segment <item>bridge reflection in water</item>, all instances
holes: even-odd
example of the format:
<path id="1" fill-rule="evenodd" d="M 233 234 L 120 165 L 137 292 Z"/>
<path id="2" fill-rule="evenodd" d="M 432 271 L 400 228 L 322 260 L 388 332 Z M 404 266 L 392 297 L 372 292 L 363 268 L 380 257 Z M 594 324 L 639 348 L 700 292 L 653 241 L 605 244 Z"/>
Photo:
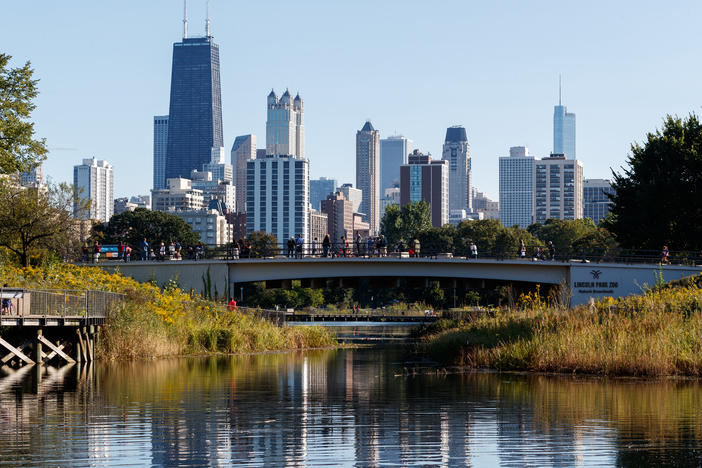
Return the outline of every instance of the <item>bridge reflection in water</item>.
<path id="1" fill-rule="evenodd" d="M 702 465 L 702 390 L 698 381 L 621 381 L 584 378 L 485 373 L 453 374 L 419 366 L 399 350 L 360 349 L 191 359 L 173 359 L 115 365 L 72 366 L 48 371 L 56 380 L 42 379 L 39 387 L 32 372 L 0 370 L 0 453 L 4 466 L 53 465 L 101 466 L 119 464 L 168 466 L 241 465 L 274 466 L 316 464 L 357 465 L 470 465 L 539 466 L 606 465 L 634 466 L 663 464 L 692 467 Z"/>

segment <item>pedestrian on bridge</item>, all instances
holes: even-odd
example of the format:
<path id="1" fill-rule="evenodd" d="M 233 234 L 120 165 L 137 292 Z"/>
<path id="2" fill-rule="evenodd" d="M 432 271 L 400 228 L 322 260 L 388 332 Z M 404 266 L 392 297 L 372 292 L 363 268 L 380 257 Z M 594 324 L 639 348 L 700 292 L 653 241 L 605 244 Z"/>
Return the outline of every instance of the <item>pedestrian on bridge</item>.
<path id="1" fill-rule="evenodd" d="M 470 252 L 471 258 L 476 259 L 478 258 L 478 252 L 477 245 L 472 241 L 471 240 L 470 247 Z"/>
<path id="2" fill-rule="evenodd" d="M 322 242 L 323 251 L 323 255 L 325 258 L 330 256 L 329 255 L 329 254 L 331 243 L 329 234 L 326 234 Z"/>
<path id="3" fill-rule="evenodd" d="M 413 245 L 414 257 L 418 258 L 420 255 L 420 242 L 417 238 L 416 235 L 413 240 Z"/>
<path id="4" fill-rule="evenodd" d="M 140 246 L 142 250 L 141 257 L 142 261 L 147 261 L 149 258 L 149 245 L 146 238 L 144 238 Z"/>
<path id="5" fill-rule="evenodd" d="M 548 244 L 547 248 L 548 246 L 549 257 L 551 261 L 554 261 L 555 260 L 556 250 L 555 252 L 555 247 L 552 241 L 549 241 Z"/>

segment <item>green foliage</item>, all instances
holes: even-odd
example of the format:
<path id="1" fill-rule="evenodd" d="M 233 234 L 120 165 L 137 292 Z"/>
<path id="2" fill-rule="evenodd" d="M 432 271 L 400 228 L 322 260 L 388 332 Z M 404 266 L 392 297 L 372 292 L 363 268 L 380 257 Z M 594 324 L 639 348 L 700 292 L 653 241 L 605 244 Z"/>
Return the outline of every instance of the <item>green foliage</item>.
<path id="1" fill-rule="evenodd" d="M 24 66 L 17 68 L 8 68 L 11 56 L 0 53 L 0 174 L 9 174 L 17 172 L 29 172 L 45 159 L 45 155 L 48 151 L 44 139 L 38 140 L 34 139 L 34 123 L 28 120 L 35 107 L 33 100 L 38 94 L 37 81 L 32 79 L 33 73 L 30 62 L 26 62 Z"/>
<path id="2" fill-rule="evenodd" d="M 395 205 L 388 206 L 381 221 L 381 231 L 386 238 L 389 247 L 391 248 L 401 242 L 406 246 L 415 236 L 418 236 L 432 228 L 430 208 L 427 202 L 423 201 L 412 202 L 402 207 Z"/>
<path id="3" fill-rule="evenodd" d="M 162 242 L 167 244 L 173 241 L 178 241 L 183 245 L 192 245 L 197 243 L 199 239 L 199 233 L 194 232 L 192 227 L 181 218 L 175 215 L 159 211 L 154 211 L 138 208 L 133 211 L 129 211 L 113 216 L 106 225 L 96 225 L 93 229 L 93 236 L 105 243 L 116 243 L 123 241 L 137 249 L 145 237 L 153 249 Z"/>
<path id="4" fill-rule="evenodd" d="M 21 265 L 28 266 L 32 257 L 45 257 L 53 252 L 66 259 L 73 250 L 75 223 L 72 217 L 75 194 L 73 189 L 65 184 L 57 185 L 48 184 L 46 190 L 24 189 L 14 177 L 0 179 L 0 245 L 13 253 Z"/>
<path id="5" fill-rule="evenodd" d="M 552 241 L 556 249 L 557 257 L 567 259 L 580 256 L 584 248 L 588 252 L 611 251 L 616 245 L 612 236 L 606 229 L 598 229 L 591 219 L 568 220 L 549 219 L 543 224 L 533 224 L 527 229 L 544 243 Z"/>
<path id="6" fill-rule="evenodd" d="M 247 238 L 251 246 L 250 256 L 254 258 L 260 258 L 273 256 L 278 253 L 277 239 L 274 234 L 263 231 L 252 231 Z"/>
<path id="7" fill-rule="evenodd" d="M 642 145 L 634 143 L 622 173 L 614 173 L 613 187 L 617 191 L 613 198 L 612 216 L 606 220 L 605 226 L 614 233 L 621 244 L 627 248 L 660 249 L 664 244 L 675 250 L 699 250 L 702 236 L 702 124 L 694 113 L 685 119 L 669 116 L 665 117 L 662 130 L 647 134 L 646 142 Z"/>

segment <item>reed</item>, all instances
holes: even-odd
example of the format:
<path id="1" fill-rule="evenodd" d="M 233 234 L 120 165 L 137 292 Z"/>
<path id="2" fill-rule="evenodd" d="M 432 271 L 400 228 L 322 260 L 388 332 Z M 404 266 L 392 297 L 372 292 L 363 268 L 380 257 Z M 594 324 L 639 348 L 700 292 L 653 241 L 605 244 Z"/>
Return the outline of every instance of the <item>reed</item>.
<path id="1" fill-rule="evenodd" d="M 469 321 L 443 321 L 427 328 L 422 332 L 423 347 L 430 356 L 442 362 L 474 368 L 598 374 L 607 375 L 654 376 L 675 375 L 702 376 L 702 275 L 669 285 L 659 286 L 638 295 L 618 299 L 606 298 L 590 306 L 582 306 L 570 309 L 555 306 L 544 302 L 535 295 L 522 296 L 519 301 L 521 308 L 495 312 Z"/>
<path id="2" fill-rule="evenodd" d="M 75 266 L 66 264 L 54 264 L 41 267 L 18 268 L 12 265 L 0 265 L 0 284 L 6 283 L 14 287 L 46 289 L 91 289 L 122 293 L 126 297 L 110 314 L 101 332 L 98 355 L 107 360 L 122 360 L 190 354 L 217 353 L 239 353 L 329 347 L 337 344 L 336 339 L 328 330 L 321 327 L 279 327 L 270 322 L 243 314 L 237 311 L 228 311 L 224 304 L 203 298 L 197 294 L 186 292 L 173 285 L 168 285 L 163 289 L 148 283 L 139 283 L 120 274 L 111 274 L 97 268 Z"/>

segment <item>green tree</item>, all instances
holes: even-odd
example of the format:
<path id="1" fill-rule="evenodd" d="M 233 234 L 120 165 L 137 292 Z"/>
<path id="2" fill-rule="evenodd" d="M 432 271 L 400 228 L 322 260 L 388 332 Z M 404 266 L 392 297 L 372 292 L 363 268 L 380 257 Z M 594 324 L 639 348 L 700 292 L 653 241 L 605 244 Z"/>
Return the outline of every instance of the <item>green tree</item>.
<path id="1" fill-rule="evenodd" d="M 587 246 L 578 242 L 580 239 L 593 234 L 597 231 L 597 227 L 591 219 L 585 218 L 586 219 L 569 220 L 549 219 L 543 224 L 533 224 L 529 226 L 528 231 L 539 239 L 545 244 L 552 240 L 556 250 L 556 256 L 562 258 L 566 259 L 574 257 L 579 258 L 582 254 L 582 248 Z"/>
<path id="2" fill-rule="evenodd" d="M 14 253 L 21 265 L 28 266 L 32 255 L 48 251 L 54 251 L 65 257 L 71 251 L 77 229 L 75 221 L 72 217 L 75 194 L 73 188 L 65 184 L 57 185 L 50 184 L 41 189 L 32 189 L 21 187 L 18 180 L 13 177 L 0 178 L 0 245 Z"/>
<path id="3" fill-rule="evenodd" d="M 145 237 L 154 250 L 161 242 L 167 244 L 173 241 L 179 241 L 183 246 L 197 244 L 200 234 L 193 231 L 192 227 L 181 218 L 173 214 L 159 211 L 153 211 L 142 208 L 138 208 L 133 211 L 129 211 L 113 216 L 106 225 L 100 224 L 93 228 L 93 236 L 105 243 L 115 244 L 122 241 L 138 249 L 141 243 Z"/>
<path id="4" fill-rule="evenodd" d="M 38 94 L 37 85 L 38 80 L 32 80 L 33 71 L 28 61 L 24 66 L 17 68 L 8 68 L 11 56 L 0 53 L 0 174 L 11 174 L 19 171 L 27 172 L 36 167 L 45 157 L 47 150 L 44 139 L 38 140 L 34 139 L 34 123 L 29 120 L 31 113 L 35 108 L 33 100 Z"/>
<path id="5" fill-rule="evenodd" d="M 432 228 L 424 231 L 419 234 L 418 239 L 420 242 L 422 255 L 435 255 L 438 253 L 454 252 L 454 245 L 453 245 L 456 232 L 454 226 L 450 224 L 448 224 L 439 228 Z"/>
<path id="6" fill-rule="evenodd" d="M 622 246 L 629 248 L 658 249 L 667 244 L 671 250 L 699 250 L 702 236 L 702 126 L 695 113 L 684 119 L 668 116 L 664 121 L 662 130 L 647 134 L 646 142 L 642 145 L 634 143 L 622 173 L 614 173 L 613 187 L 617 193 L 612 196 L 613 204 L 610 217 L 604 222 L 604 227 L 612 231 Z"/>
<path id="7" fill-rule="evenodd" d="M 491 219 L 486 220 L 468 221 L 462 221 L 456 229 L 456 239 L 454 240 L 455 252 L 457 255 L 466 256 L 470 255 L 469 247 L 471 242 L 474 242 L 478 248 L 479 255 L 493 255 L 495 251 L 498 236 L 505 230 L 499 220 Z"/>
<path id="8" fill-rule="evenodd" d="M 279 249 L 276 236 L 274 234 L 261 231 L 252 231 L 247 238 L 251 246 L 251 251 L 250 256 L 254 258 L 258 258 L 274 256 L 278 253 Z"/>
<path id="9" fill-rule="evenodd" d="M 411 202 L 405 206 L 391 205 L 387 207 L 384 215 L 381 221 L 381 231 L 385 237 L 391 249 L 401 241 L 405 246 L 415 237 L 432 228 L 430 207 L 424 200 L 417 202 Z"/>

